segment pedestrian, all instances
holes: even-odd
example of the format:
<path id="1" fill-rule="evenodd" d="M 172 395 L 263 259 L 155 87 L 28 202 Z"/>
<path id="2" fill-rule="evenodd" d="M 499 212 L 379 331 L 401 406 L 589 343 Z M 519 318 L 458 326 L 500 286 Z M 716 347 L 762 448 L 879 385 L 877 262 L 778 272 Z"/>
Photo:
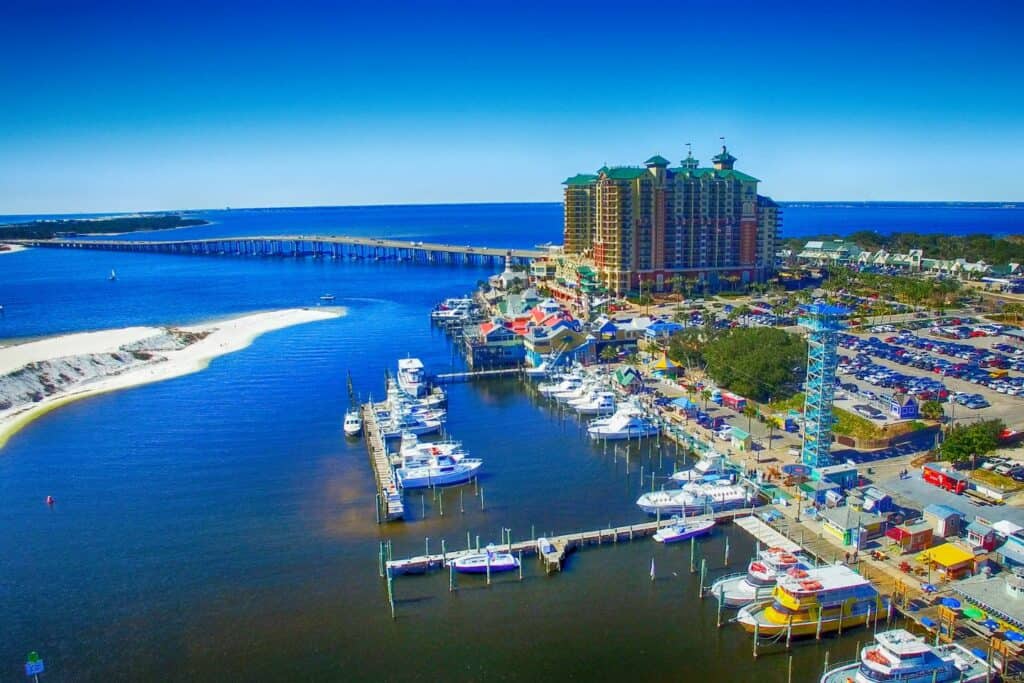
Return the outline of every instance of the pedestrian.
<path id="1" fill-rule="evenodd" d="M 849 564 L 850 562 L 850 554 L 851 553 L 847 552 L 845 554 L 845 560 L 846 564 Z"/>

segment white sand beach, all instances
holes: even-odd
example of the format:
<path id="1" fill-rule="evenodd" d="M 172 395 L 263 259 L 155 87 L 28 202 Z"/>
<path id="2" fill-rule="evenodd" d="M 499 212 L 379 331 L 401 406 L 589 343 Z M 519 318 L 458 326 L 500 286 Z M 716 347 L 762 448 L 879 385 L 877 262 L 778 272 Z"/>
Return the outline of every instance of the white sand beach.
<path id="1" fill-rule="evenodd" d="M 0 412 L 0 448 L 18 430 L 36 418 L 66 403 L 102 393 L 186 375 L 204 369 L 214 358 L 246 348 L 261 334 L 296 325 L 340 317 L 346 313 L 341 307 L 318 307 L 306 309 L 288 309 L 257 313 L 200 325 L 177 327 L 135 327 L 62 335 L 0 348 L 0 405 L 13 404 Z M 46 395 L 30 402 L 17 395 L 19 388 L 41 386 L 46 387 Z"/>

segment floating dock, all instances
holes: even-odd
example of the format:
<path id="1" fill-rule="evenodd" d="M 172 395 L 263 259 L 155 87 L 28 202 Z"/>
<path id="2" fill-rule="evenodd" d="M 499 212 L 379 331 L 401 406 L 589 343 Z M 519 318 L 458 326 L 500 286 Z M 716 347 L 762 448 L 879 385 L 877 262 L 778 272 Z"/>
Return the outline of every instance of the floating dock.
<path id="1" fill-rule="evenodd" d="M 376 412 L 372 403 L 366 403 L 361 408 L 366 445 L 378 488 L 378 500 L 379 520 L 390 521 L 401 519 L 404 515 L 404 505 L 391 462 L 388 456 L 380 427 L 377 423 Z"/>
<path id="2" fill-rule="evenodd" d="M 549 572 L 560 568 L 568 553 L 588 545 L 597 545 L 630 541 L 637 537 L 646 537 L 654 534 L 657 530 L 675 523 L 671 518 L 661 520 L 562 535 L 546 537 L 556 550 L 540 557 Z M 421 574 L 434 569 L 441 569 L 454 559 L 482 551 L 479 546 L 453 551 L 386 561 L 383 568 L 392 576 L 407 574 Z M 496 550 L 525 555 L 540 554 L 537 538 L 493 545 Z M 714 519 L 718 522 L 727 522 L 750 516 L 755 509 L 744 508 L 685 518 L 687 522 Z"/>

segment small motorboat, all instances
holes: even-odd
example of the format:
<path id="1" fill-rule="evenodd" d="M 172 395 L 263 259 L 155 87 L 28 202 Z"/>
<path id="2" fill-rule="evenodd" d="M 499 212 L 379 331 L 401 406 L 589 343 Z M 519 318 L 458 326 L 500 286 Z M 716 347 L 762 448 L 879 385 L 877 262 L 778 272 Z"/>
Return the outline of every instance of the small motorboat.
<path id="1" fill-rule="evenodd" d="M 117 276 L 115 270 L 112 269 L 108 278 L 109 281 L 113 281 L 117 280 Z"/>
<path id="2" fill-rule="evenodd" d="M 675 521 L 671 525 L 658 530 L 653 537 L 655 541 L 667 544 L 687 540 L 694 537 L 709 534 L 715 525 L 715 521 L 712 519 L 686 523 Z"/>
<path id="3" fill-rule="evenodd" d="M 361 432 L 362 426 L 361 416 L 357 410 L 350 410 L 346 412 L 343 425 L 344 432 L 346 436 L 357 436 Z"/>
<path id="4" fill-rule="evenodd" d="M 493 545 L 488 545 L 485 551 L 461 556 L 451 561 L 450 564 L 456 572 L 481 574 L 490 571 L 490 573 L 517 570 L 520 565 L 519 560 L 512 553 L 497 551 Z"/>
<path id="5" fill-rule="evenodd" d="M 332 294 L 324 294 L 319 297 L 319 301 L 330 302 L 335 300 L 335 296 Z"/>

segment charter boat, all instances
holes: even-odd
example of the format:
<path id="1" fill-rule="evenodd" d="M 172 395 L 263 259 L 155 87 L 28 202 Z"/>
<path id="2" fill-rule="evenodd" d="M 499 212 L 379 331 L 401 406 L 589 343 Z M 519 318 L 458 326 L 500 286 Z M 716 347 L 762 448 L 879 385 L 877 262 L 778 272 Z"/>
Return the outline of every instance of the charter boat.
<path id="1" fill-rule="evenodd" d="M 568 392 L 577 389 L 582 383 L 582 379 L 574 375 L 570 375 L 551 382 L 539 384 L 537 388 L 542 395 L 549 396 L 558 393 Z"/>
<path id="2" fill-rule="evenodd" d="M 729 473 L 729 462 L 725 455 L 712 451 L 703 457 L 690 469 L 682 470 L 671 475 L 671 480 L 684 482 L 691 481 L 698 481 L 715 476 L 721 476 Z"/>
<path id="3" fill-rule="evenodd" d="M 398 369 L 397 378 L 398 386 L 406 393 L 415 398 L 421 397 L 427 393 L 427 388 L 423 363 L 417 358 L 406 358 L 398 360 Z"/>
<path id="4" fill-rule="evenodd" d="M 780 635 L 805 636 L 836 631 L 842 626 L 851 627 L 867 623 L 885 613 L 887 602 L 867 579 L 843 564 L 813 568 L 795 575 L 788 572 L 777 580 L 771 599 L 750 604 L 739 610 L 736 620 L 746 631 L 768 637 Z"/>
<path id="5" fill-rule="evenodd" d="M 680 489 L 645 493 L 637 499 L 636 504 L 647 514 L 678 515 L 685 516 L 738 508 L 746 506 L 751 498 L 750 493 L 743 486 L 730 484 L 725 480 L 717 482 L 707 483 L 689 482 Z"/>
<path id="6" fill-rule="evenodd" d="M 353 409 L 346 412 L 343 424 L 343 429 L 346 436 L 357 436 L 361 432 L 362 426 L 362 420 L 358 410 Z"/>
<path id="7" fill-rule="evenodd" d="M 666 544 L 683 541 L 702 535 L 710 534 L 716 524 L 714 519 L 689 522 L 684 522 L 680 520 L 676 520 L 671 524 L 658 530 L 653 536 L 654 541 Z"/>
<path id="8" fill-rule="evenodd" d="M 449 456 L 458 461 L 465 457 L 466 453 L 461 442 L 450 440 L 426 442 L 420 442 L 417 436 L 410 432 L 402 432 L 398 454 L 405 462 L 416 459 L 424 460 L 434 456 Z"/>
<path id="9" fill-rule="evenodd" d="M 614 413 L 616 407 L 615 394 L 608 391 L 598 391 L 591 393 L 589 397 L 575 401 L 570 404 L 580 415 L 601 415 Z"/>
<path id="10" fill-rule="evenodd" d="M 568 404 L 586 397 L 593 391 L 594 387 L 592 380 L 585 380 L 574 388 L 566 391 L 553 393 L 549 395 L 558 402 Z"/>
<path id="11" fill-rule="evenodd" d="M 957 643 L 931 646 L 922 638 L 902 629 L 895 629 L 876 634 L 874 643 L 862 648 L 857 661 L 841 665 L 827 671 L 820 679 L 820 683 L 873 683 L 890 681 L 897 683 L 978 683 L 989 679 L 991 671 L 987 662 Z"/>
<path id="12" fill-rule="evenodd" d="M 520 564 L 518 559 L 510 553 L 496 550 L 493 545 L 488 545 L 484 552 L 463 555 L 449 562 L 456 572 L 465 573 L 479 573 L 511 571 L 519 568 Z"/>
<path id="13" fill-rule="evenodd" d="M 655 436 L 661 429 L 642 413 L 632 408 L 618 411 L 606 420 L 592 422 L 588 427 L 588 434 L 594 439 L 617 440 Z"/>
<path id="14" fill-rule="evenodd" d="M 450 455 L 434 455 L 424 459 L 412 458 L 394 471 L 403 489 L 421 488 L 459 484 L 469 481 L 478 471 L 482 465 L 482 460 L 464 457 L 458 460 Z"/>
<path id="15" fill-rule="evenodd" d="M 805 572 L 813 566 L 806 558 L 781 548 L 774 547 L 761 550 L 755 559 L 750 562 L 746 573 L 723 577 L 714 582 L 710 589 L 711 594 L 722 601 L 724 608 L 739 608 L 756 601 L 770 598 L 779 578 L 790 571 Z"/>
<path id="16" fill-rule="evenodd" d="M 419 435 L 439 432 L 443 423 L 440 419 L 422 417 L 407 413 L 391 414 L 382 425 L 384 437 L 389 439 L 398 438 L 405 432 Z"/>

